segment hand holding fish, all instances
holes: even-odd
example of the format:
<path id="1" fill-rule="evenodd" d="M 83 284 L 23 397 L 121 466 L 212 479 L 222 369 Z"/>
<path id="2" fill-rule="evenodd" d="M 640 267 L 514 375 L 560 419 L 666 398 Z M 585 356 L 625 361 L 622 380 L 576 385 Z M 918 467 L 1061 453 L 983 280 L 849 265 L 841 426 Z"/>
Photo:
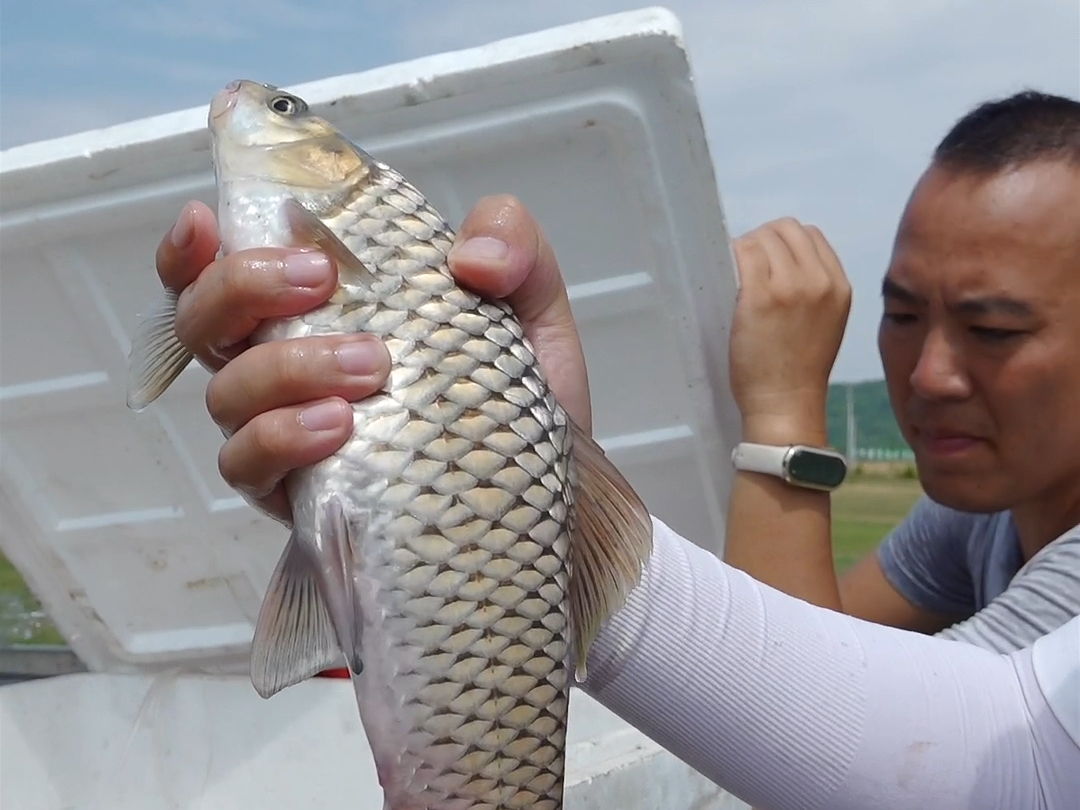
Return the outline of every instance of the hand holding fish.
<path id="1" fill-rule="evenodd" d="M 219 468 L 225 481 L 266 513 L 288 524 L 292 513 L 281 482 L 289 471 L 318 461 L 339 449 L 348 437 L 353 420 L 347 404 L 370 396 L 386 383 L 391 359 L 382 341 L 369 334 L 323 335 L 250 345 L 248 339 L 263 319 L 298 315 L 326 302 L 335 289 L 338 274 L 332 260 L 322 254 L 278 248 L 253 248 L 214 260 L 220 242 L 215 215 L 203 203 L 191 202 L 183 209 L 172 229 L 162 238 L 157 254 L 158 273 L 163 285 L 178 292 L 176 332 L 187 349 L 214 374 L 207 389 L 207 410 L 228 437 L 219 454 Z M 551 246 L 530 213 L 516 198 L 500 195 L 482 198 L 466 217 L 448 259 L 451 271 L 462 284 L 481 294 L 508 300 L 523 324 L 558 400 L 582 429 L 591 433 L 591 409 L 585 361 L 562 276 Z"/>
<path id="2" fill-rule="evenodd" d="M 791 217 L 767 223 L 741 237 L 733 243 L 741 284 L 730 340 L 730 376 L 733 393 L 743 416 L 743 432 L 747 440 L 776 444 L 804 441 L 823 427 L 829 375 L 841 343 L 850 306 L 851 288 L 838 258 L 817 227 L 806 226 Z"/>

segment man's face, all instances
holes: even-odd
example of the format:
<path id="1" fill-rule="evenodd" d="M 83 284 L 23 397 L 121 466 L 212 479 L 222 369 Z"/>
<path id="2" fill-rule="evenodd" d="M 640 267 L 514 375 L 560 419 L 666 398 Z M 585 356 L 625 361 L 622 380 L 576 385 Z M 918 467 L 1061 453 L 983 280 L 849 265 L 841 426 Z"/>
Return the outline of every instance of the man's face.
<path id="1" fill-rule="evenodd" d="M 902 219 L 883 286 L 884 310 L 878 341 L 892 403 L 903 434 L 914 451 L 923 487 L 934 501 L 968 512 L 999 511 L 1046 497 L 1052 502 L 1080 497 L 1080 203 L 1080 169 L 1064 162 L 1042 162 L 988 177 L 932 166 L 919 181 Z"/>

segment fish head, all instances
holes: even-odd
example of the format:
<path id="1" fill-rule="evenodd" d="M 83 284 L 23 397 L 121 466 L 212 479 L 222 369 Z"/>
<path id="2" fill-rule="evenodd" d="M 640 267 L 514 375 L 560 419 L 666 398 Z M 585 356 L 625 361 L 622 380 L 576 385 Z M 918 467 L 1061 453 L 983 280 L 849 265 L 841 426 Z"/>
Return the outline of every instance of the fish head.
<path id="1" fill-rule="evenodd" d="M 255 179 L 304 190 L 328 192 L 355 182 L 367 173 L 367 161 L 355 146 L 330 123 L 311 111 L 307 102 L 298 96 L 271 85 L 248 80 L 237 80 L 230 83 L 215 95 L 209 106 L 208 127 L 213 143 L 213 160 L 218 183 L 239 179 Z"/>

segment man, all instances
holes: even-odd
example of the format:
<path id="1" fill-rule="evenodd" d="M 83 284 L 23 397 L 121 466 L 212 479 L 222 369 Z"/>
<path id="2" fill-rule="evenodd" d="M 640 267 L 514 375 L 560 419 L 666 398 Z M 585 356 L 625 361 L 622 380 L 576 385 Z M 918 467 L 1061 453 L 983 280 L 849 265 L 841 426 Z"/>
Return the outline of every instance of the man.
<path id="1" fill-rule="evenodd" d="M 1070 99 L 1027 92 L 981 105 L 959 120 L 938 146 L 931 164 L 919 180 L 902 216 L 882 290 L 885 303 L 878 342 L 890 396 L 902 433 L 913 449 L 926 496 L 875 553 L 858 562 L 837 584 L 830 553 L 828 494 L 788 486 L 777 479 L 751 472 L 738 474 L 731 521 L 770 530 L 733 532 L 725 559 L 781 591 L 876 622 L 961 639 L 1002 651 L 1020 649 L 1080 611 L 1080 271 L 1080 104 Z M 776 445 L 825 443 L 824 409 L 828 375 L 846 316 L 846 288 L 834 257 L 814 231 L 785 220 L 764 226 L 735 244 L 741 274 L 755 292 L 739 311 L 732 341 L 732 379 L 750 441 Z"/>

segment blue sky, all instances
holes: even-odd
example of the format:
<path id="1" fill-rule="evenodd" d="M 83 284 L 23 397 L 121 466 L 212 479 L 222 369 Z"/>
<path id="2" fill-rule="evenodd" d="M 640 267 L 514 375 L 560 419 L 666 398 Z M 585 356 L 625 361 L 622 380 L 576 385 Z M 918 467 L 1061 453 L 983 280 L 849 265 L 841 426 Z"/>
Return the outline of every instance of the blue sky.
<path id="1" fill-rule="evenodd" d="M 933 146 L 956 117 L 981 100 L 1031 86 L 1080 98 L 1080 5 L 1074 0 L 711 0 L 670 0 L 666 5 L 682 19 L 728 222 L 736 234 L 775 217 L 792 215 L 821 227 L 840 255 L 854 287 L 855 302 L 834 378 L 841 380 L 881 376 L 874 338 L 880 307 L 877 291 L 899 213 Z M 246 76 L 284 86 L 369 68 L 645 5 L 623 0 L 380 0 L 173 0 L 167 3 L 108 0 L 56 0 L 48 4 L 5 2 L 0 13 L 0 148 L 206 103 L 221 84 Z"/>

